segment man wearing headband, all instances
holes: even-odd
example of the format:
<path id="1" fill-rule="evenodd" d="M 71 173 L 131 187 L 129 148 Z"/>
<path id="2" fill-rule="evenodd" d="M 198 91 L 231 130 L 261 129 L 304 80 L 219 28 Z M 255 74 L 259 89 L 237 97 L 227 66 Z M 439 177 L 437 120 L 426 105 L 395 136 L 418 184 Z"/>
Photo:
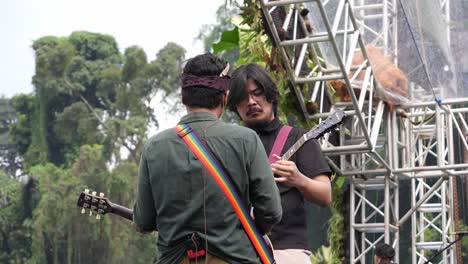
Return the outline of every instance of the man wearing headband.
<path id="1" fill-rule="evenodd" d="M 144 147 L 140 164 L 137 199 L 134 209 L 134 220 L 137 230 L 144 232 L 156 230 L 159 232 L 157 245 L 159 257 L 157 263 L 251 263 L 260 263 L 257 254 L 231 205 L 218 185 L 177 133 L 172 129 L 168 129 L 150 138 Z M 229 84 L 228 65 L 225 61 L 210 54 L 203 54 L 190 59 L 184 68 L 182 76 L 182 101 L 188 112 L 178 123 L 189 125 L 200 139 L 205 143 L 224 166 L 245 202 L 255 208 L 254 213 L 257 226 L 264 232 L 280 220 L 282 213 L 279 195 L 265 152 L 258 137 L 254 131 L 240 126 L 227 124 L 219 120 L 224 111 Z"/>
<path id="2" fill-rule="evenodd" d="M 283 211 L 282 221 L 272 229 L 270 238 L 275 249 L 274 255 L 278 264 L 289 263 L 299 264 L 304 263 L 310 263 L 310 249 L 307 236 L 307 226 L 304 200 L 323 206 L 330 204 L 331 200 L 331 186 L 329 178 L 331 171 L 323 156 L 319 144 L 314 140 L 309 140 L 295 153 L 289 161 L 279 160 L 279 154 L 283 155 L 293 144 L 299 140 L 306 131 L 303 129 L 287 127 L 284 131 L 284 125 L 279 121 L 277 113 L 279 92 L 276 85 L 265 70 L 257 64 L 248 64 L 240 67 L 235 71 L 231 80 L 228 104 L 230 110 L 236 112 L 246 125 L 256 131 L 259 136 L 270 159 L 271 165 L 280 193 Z M 276 148 L 275 155 L 271 153 L 275 146 L 282 146 L 277 141 L 283 142 L 282 147 Z"/>

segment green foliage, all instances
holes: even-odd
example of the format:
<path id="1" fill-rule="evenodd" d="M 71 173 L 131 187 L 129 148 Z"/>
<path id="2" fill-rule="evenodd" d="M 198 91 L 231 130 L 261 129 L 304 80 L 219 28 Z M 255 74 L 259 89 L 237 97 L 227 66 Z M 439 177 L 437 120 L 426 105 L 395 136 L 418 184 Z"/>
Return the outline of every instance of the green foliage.
<path id="1" fill-rule="evenodd" d="M 26 158 L 27 167 L 50 162 L 56 165 L 71 163 L 76 156 L 80 147 L 84 144 L 100 144 L 105 146 L 108 159 L 113 155 L 120 161 L 120 148 L 125 147 L 134 161 L 138 159 L 143 139 L 146 135 L 148 125 L 157 125 L 156 115 L 149 106 L 152 99 L 159 90 L 167 95 L 173 93 L 179 86 L 180 66 L 184 60 L 185 50 L 174 43 L 169 43 L 159 51 L 156 60 L 149 62 L 145 53 L 141 48 L 134 46 L 127 48 L 124 54 L 120 54 L 114 38 L 108 35 L 86 32 L 74 32 L 68 38 L 44 37 L 37 40 L 32 44 L 36 55 L 36 73 L 32 80 L 36 88 L 35 95 L 30 98 L 18 97 L 16 109 L 19 113 L 19 122 L 12 127 L 12 136 L 20 151 Z"/>
<path id="2" fill-rule="evenodd" d="M 215 24 L 207 25 L 203 25 L 201 29 L 197 38 L 203 42 L 204 46 L 205 52 L 212 52 L 212 47 L 213 43 L 217 42 L 224 31 L 231 29 L 235 26 L 233 22 L 233 17 L 235 17 L 239 10 L 236 4 L 232 3 L 233 4 L 223 4 L 219 6 L 216 12 L 216 20 L 217 20 Z"/>
<path id="3" fill-rule="evenodd" d="M 9 130 L 9 140 L 11 144 L 15 145 L 18 151 L 19 155 L 23 156 L 27 155 L 32 152 L 32 148 L 30 148 L 33 140 L 37 140 L 38 133 L 32 133 L 37 126 L 38 125 L 33 123 L 33 118 L 38 116 L 35 110 L 37 98 L 31 95 L 18 95 L 11 99 L 13 108 L 16 113 L 17 117 L 16 122 L 10 125 Z M 33 155 L 32 159 L 25 160 L 24 164 L 27 168 L 29 163 L 35 163 L 35 161 L 39 155 Z"/>
<path id="4" fill-rule="evenodd" d="M 33 47 L 36 57 L 36 70 L 33 80 L 35 91 L 30 95 L 18 95 L 11 100 L 17 120 L 10 127 L 10 141 L 17 146 L 24 161 L 24 172 L 31 177 L 20 193 L 8 191 L 9 201 L 19 201 L 13 205 L 1 208 L 0 221 L 13 221 L 16 226 L 0 224 L 0 231 L 18 240 L 21 245 L 0 237 L 0 246 L 15 245 L 15 250 L 1 251 L 0 262 L 5 258 L 11 259 L 10 263 L 152 263 L 155 256 L 155 235 L 139 236 L 133 229 L 130 222 L 113 216 L 104 216 L 102 221 L 81 215 L 75 205 L 79 193 L 86 187 L 106 194 L 114 202 L 131 208 L 135 195 L 138 167 L 141 150 L 150 126 L 158 123 L 149 103 L 159 91 L 168 96 L 179 88 L 180 67 L 185 58 L 185 50 L 174 43 L 169 43 L 159 51 L 155 60 L 149 61 L 143 49 L 136 46 L 128 47 L 122 55 L 113 36 L 87 32 L 74 32 L 68 37 L 44 37 L 34 41 Z M 25 211 L 10 214 L 17 205 Z M 5 181 L 0 174 L 1 198 Z M 14 190 L 20 186 L 12 185 L 6 190 Z M 3 229 L 4 225 L 14 229 Z"/>
<path id="5" fill-rule="evenodd" d="M 11 100 L 13 108 L 17 116 L 16 122 L 10 125 L 10 143 L 16 145 L 18 150 L 21 155 L 25 154 L 31 142 L 32 119 L 32 115 L 30 115 L 34 110 L 35 101 L 35 97 L 30 95 L 17 95 Z"/>
<path id="6" fill-rule="evenodd" d="M 74 55 L 75 50 L 73 46 L 64 38 L 45 37 L 38 40 L 33 44 L 33 48 L 35 52 L 36 58 L 36 73 L 33 79 L 33 83 L 36 85 L 42 81 L 46 78 L 51 76 L 56 77 L 60 77 L 63 73 L 67 65 L 70 61 Z"/>
<path id="7" fill-rule="evenodd" d="M 462 255 L 463 263 L 468 263 L 468 251 L 465 249 L 468 249 L 468 237 L 464 236 L 461 238 L 461 242 L 456 242 L 462 244 L 461 247 L 462 251 L 461 253 Z M 460 223 L 460 227 L 459 230 L 462 231 L 468 231 L 468 226 L 463 224 L 464 223 Z"/>
<path id="8" fill-rule="evenodd" d="M 118 59 L 120 56 L 117 43 L 113 37 L 109 35 L 81 31 L 79 32 L 74 32 L 70 35 L 69 39 L 70 43 L 74 46 L 80 56 L 87 60 L 100 60 L 111 59 L 112 62 L 118 62 Z"/>
<path id="9" fill-rule="evenodd" d="M 257 63 L 263 66 L 267 69 L 277 85 L 280 93 L 279 108 L 279 117 L 282 122 L 295 126 L 307 128 L 309 126 L 307 120 L 303 119 L 300 110 L 299 102 L 297 102 L 297 98 L 292 90 L 288 75 L 283 67 L 276 47 L 274 47 L 265 33 L 263 26 L 260 4 L 256 1 L 243 1 L 243 5 L 240 8 L 242 21 L 239 27 L 239 42 L 240 56 L 237 64 Z"/>
<path id="10" fill-rule="evenodd" d="M 240 28 L 239 47 L 240 45 L 240 54 L 238 62 L 239 65 L 251 63 L 257 63 L 266 67 L 267 65 L 267 61 L 269 58 L 269 53 L 267 52 L 271 47 L 265 40 L 264 36 L 263 36 L 257 32 L 250 30 L 252 29 Z"/>
<path id="11" fill-rule="evenodd" d="M 344 192 L 343 190 L 346 179 L 345 177 L 338 177 L 333 181 L 332 190 L 333 198 L 331 206 L 332 214 L 329 223 L 328 236 L 330 243 L 331 253 L 332 257 L 330 263 L 336 264 L 343 263 L 345 255 L 345 242 L 344 244 L 346 230 L 345 225 L 345 218 L 344 220 L 345 211 Z"/>
<path id="12" fill-rule="evenodd" d="M 330 247 L 327 247 L 323 246 L 311 255 L 311 263 L 314 264 L 327 264 L 332 263 L 332 256 Z"/>
<path id="13" fill-rule="evenodd" d="M 221 39 L 216 43 L 212 44 L 214 54 L 217 54 L 223 51 L 226 51 L 234 48 L 238 48 L 239 46 L 239 31 L 238 27 L 234 27 L 236 28 L 222 32 Z"/>
<path id="14" fill-rule="evenodd" d="M 146 54 L 143 49 L 136 46 L 126 48 L 124 55 L 125 56 L 124 61 L 124 67 L 122 73 L 123 80 L 128 82 L 135 78 L 139 75 L 143 75 L 144 69 L 148 63 Z"/>
<path id="15" fill-rule="evenodd" d="M 9 131 L 11 126 L 18 118 L 16 113 L 13 108 L 11 100 L 0 96 L 0 170 L 2 170 L 11 177 L 16 177 L 21 171 L 21 165 L 18 161 L 17 157 L 18 155 L 17 146 L 11 143 L 12 140 L 10 136 Z"/>
<path id="16" fill-rule="evenodd" d="M 10 178 L 2 171 L 0 171 L 0 254 L 0 263 L 12 264 L 15 263 L 24 263 L 30 255 L 30 244 L 31 242 L 29 229 L 22 225 L 26 215 L 23 207 L 22 184 L 15 180 Z"/>
<path id="17" fill-rule="evenodd" d="M 121 85 L 122 81 L 122 72 L 118 65 L 110 65 L 102 70 L 98 79 L 97 87 L 96 92 L 96 96 L 103 102 L 101 102 L 104 107 L 111 107 L 113 103 L 115 103 L 117 95 L 116 94 L 116 89 Z"/>
<path id="18" fill-rule="evenodd" d="M 168 94 L 173 93 L 179 87 L 180 81 L 180 72 L 181 66 L 185 58 L 185 49 L 174 43 L 169 42 L 165 47 L 158 52 L 156 60 L 151 63 L 149 70 L 150 74 L 154 75 L 155 79 L 155 85 L 160 88 Z"/>
<path id="19" fill-rule="evenodd" d="M 66 155 L 66 163 L 73 162 L 76 158 L 82 143 L 85 142 L 88 144 L 98 144 L 99 142 L 103 142 L 103 135 L 98 132 L 99 121 L 97 119 L 89 109 L 83 102 L 77 102 L 65 108 L 61 113 L 57 114 L 54 126 L 55 132 L 64 146 L 67 150 Z"/>
<path id="20" fill-rule="evenodd" d="M 89 61 L 80 56 L 75 56 L 70 62 L 67 66 L 65 70 L 65 75 L 63 76 L 66 81 L 65 85 L 71 93 L 77 93 L 86 91 L 86 87 L 92 87 L 99 77 L 96 74 L 96 70 L 100 70 L 98 66 L 99 62 Z"/>
<path id="21" fill-rule="evenodd" d="M 216 23 L 209 25 L 203 25 L 198 37 L 203 43 L 205 52 L 211 52 L 224 59 L 229 62 L 231 69 L 234 69 L 239 56 L 239 48 L 238 41 L 236 41 L 236 26 L 234 20 L 238 17 L 239 7 L 235 1 L 229 1 L 229 2 L 218 7 L 216 14 Z M 227 34 L 226 41 L 222 40 L 224 32 L 232 32 Z M 217 42 L 221 44 L 213 44 Z"/>
<path id="22" fill-rule="evenodd" d="M 0 97 L 0 145 L 4 145 L 8 144 L 6 136 L 4 139 L 2 136 L 7 134 L 9 129 L 9 126 L 13 121 L 16 117 L 15 113 L 12 108 L 10 100 L 2 97 Z"/>
<path id="23" fill-rule="evenodd" d="M 84 145 L 80 150 L 79 156 L 74 164 L 68 169 L 59 168 L 50 163 L 33 167 L 31 173 L 38 183 L 38 188 L 41 196 L 32 220 L 33 238 L 33 258 L 40 263 L 123 263 L 130 261 L 134 263 L 149 263 L 153 258 L 155 245 L 153 236 L 144 237 L 137 235 L 133 230 L 130 222 L 105 215 L 101 221 L 87 215 L 81 215 L 79 209 L 75 207 L 78 194 L 86 188 L 99 191 L 109 195 L 114 202 L 128 206 L 132 201 L 136 187 L 136 177 L 130 175 L 137 175 L 137 165 L 133 163 L 126 163 L 121 165 L 112 172 L 108 171 L 102 146 L 96 145 Z"/>

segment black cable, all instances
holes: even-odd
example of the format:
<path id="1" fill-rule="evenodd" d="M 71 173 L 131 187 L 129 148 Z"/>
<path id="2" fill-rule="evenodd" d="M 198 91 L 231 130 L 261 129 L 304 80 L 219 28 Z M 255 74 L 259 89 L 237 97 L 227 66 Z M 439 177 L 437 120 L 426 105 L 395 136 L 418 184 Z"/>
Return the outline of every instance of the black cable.
<path id="1" fill-rule="evenodd" d="M 437 252 L 437 253 L 430 258 L 423 264 L 427 264 L 437 256 L 439 255 L 453 244 L 460 240 L 463 236 L 464 235 L 458 235 L 457 239 L 456 239 L 448 244 L 447 246 L 438 251 Z"/>

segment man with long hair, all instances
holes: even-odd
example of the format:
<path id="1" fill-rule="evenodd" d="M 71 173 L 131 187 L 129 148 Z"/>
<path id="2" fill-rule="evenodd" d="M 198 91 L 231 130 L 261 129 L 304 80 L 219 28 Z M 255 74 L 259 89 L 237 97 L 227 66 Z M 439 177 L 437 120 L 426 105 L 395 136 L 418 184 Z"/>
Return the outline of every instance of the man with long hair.
<path id="1" fill-rule="evenodd" d="M 329 205 L 331 201 L 330 169 L 321 152 L 320 146 L 315 140 L 311 140 L 304 144 L 294 155 L 291 160 L 280 160 L 280 156 L 292 146 L 306 131 L 302 129 L 285 126 L 278 120 L 278 101 L 279 93 L 276 85 L 264 68 L 256 64 L 247 64 L 240 67 L 234 72 L 231 81 L 228 105 L 230 110 L 236 112 L 244 122 L 246 126 L 255 130 L 263 143 L 265 151 L 270 157 L 271 167 L 280 192 L 283 211 L 283 216 L 281 222 L 273 227 L 270 237 L 275 250 L 274 255 L 278 264 L 287 263 L 310 263 L 310 250 L 307 235 L 307 227 L 304 200 L 323 206 Z M 279 140 L 284 146 L 276 152 L 272 153 Z"/>
<path id="2" fill-rule="evenodd" d="M 137 200 L 134 209 L 134 222 L 137 230 L 144 232 L 156 230 L 159 232 L 157 245 L 159 254 L 158 263 L 239 263 L 260 263 L 259 258 L 231 205 L 221 189 L 181 137 L 172 129 L 167 129 L 152 137 L 145 144 L 140 163 Z M 258 137 L 254 131 L 240 126 L 227 124 L 219 120 L 224 110 L 229 85 L 228 66 L 227 62 L 210 54 L 195 56 L 187 62 L 182 75 L 182 101 L 188 112 L 178 123 L 190 126 L 195 134 L 206 144 L 216 158 L 221 162 L 246 205 L 254 207 L 255 222 L 261 232 L 265 232 L 280 220 L 282 213 L 279 194 L 265 153 Z"/>

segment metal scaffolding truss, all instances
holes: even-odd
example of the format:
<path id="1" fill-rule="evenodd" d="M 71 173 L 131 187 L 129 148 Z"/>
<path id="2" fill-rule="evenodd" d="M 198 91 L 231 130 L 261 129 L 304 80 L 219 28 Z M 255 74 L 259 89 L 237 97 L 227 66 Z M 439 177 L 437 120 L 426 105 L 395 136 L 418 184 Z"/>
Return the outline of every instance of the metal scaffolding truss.
<path id="1" fill-rule="evenodd" d="M 399 230 L 402 224 L 411 219 L 412 227 L 412 263 L 421 263 L 437 250 L 451 241 L 450 232 L 454 232 L 453 193 L 453 184 L 449 176 L 468 174 L 468 164 L 455 164 L 453 139 L 458 134 L 467 150 L 468 146 L 463 135 L 463 129 L 468 130 L 468 125 L 461 114 L 468 111 L 463 106 L 468 100 L 434 101 L 433 97 L 421 93 L 422 89 L 411 84 L 410 95 L 421 99 L 427 98 L 428 103 L 407 103 L 393 112 L 388 112 L 383 101 L 376 97 L 379 87 L 375 79 L 364 43 L 370 43 L 381 48 L 397 62 L 398 54 L 398 0 L 261 0 L 260 5 L 271 34 L 305 117 L 321 120 L 337 109 L 343 109 L 349 117 L 346 123 L 340 127 L 338 143 L 326 136 L 321 141 L 322 148 L 331 166 L 341 175 L 350 177 L 350 242 L 349 263 L 363 263 L 371 261 L 375 245 L 380 242 L 390 243 L 396 250 L 396 260 L 398 264 L 400 235 Z M 411 209 L 401 214 L 399 208 L 399 179 L 410 179 L 412 192 Z M 330 91 L 330 82 L 337 81 L 342 82 L 351 100 L 347 102 L 338 102 Z M 441 256 L 440 263 L 455 263 L 455 251 L 451 248 Z M 305 102 L 315 102 L 320 110 L 316 113 L 309 114 Z M 448 0 L 440 0 L 440 6 L 448 18 L 450 14 Z M 311 13 L 307 16 L 301 15 L 305 7 Z"/>
<path id="2" fill-rule="evenodd" d="M 446 100 L 441 100 L 434 98 L 434 94 L 439 94 L 444 87 L 432 87 L 432 93 L 411 83 L 410 88 L 410 101 L 415 102 L 416 97 L 425 103 L 409 103 L 402 106 L 399 110 L 400 115 L 394 115 L 396 129 L 393 134 L 395 154 L 393 172 L 396 177 L 403 178 L 409 178 L 411 182 L 411 209 L 403 214 L 398 222 L 398 226 L 402 226 L 407 220 L 411 219 L 412 263 L 424 263 L 439 250 L 449 244 L 454 238 L 450 233 L 455 232 L 455 209 L 454 184 L 455 178 L 448 176 L 467 175 L 468 171 L 468 164 L 455 163 L 454 155 L 456 151 L 453 140 L 457 137 L 467 151 L 468 145 L 464 136 L 463 129 L 468 130 L 463 114 L 468 111 L 466 107 L 468 99 Z M 431 263 L 457 263 L 455 247 L 450 247 L 435 259 Z M 450 21 L 450 0 L 440 0 L 439 4 L 446 21 Z M 450 31 L 447 23 L 446 40 L 450 44 Z"/>
<path id="3" fill-rule="evenodd" d="M 303 1 L 282 0 L 278 1 L 261 1 L 262 9 L 282 58 L 283 62 L 300 103 L 305 102 L 304 98 L 318 103 L 321 112 L 309 117 L 319 119 L 327 116 L 336 108 L 344 109 L 350 118 L 340 130 L 340 144 L 332 144 L 326 137 L 322 142 L 322 150 L 329 158 L 329 162 L 339 174 L 351 177 L 350 232 L 350 258 L 352 263 L 359 262 L 363 263 L 372 255 L 374 246 L 380 241 L 390 243 L 397 248 L 398 228 L 396 224 L 398 219 L 398 184 L 391 176 L 391 164 L 392 140 L 388 131 L 384 103 L 375 97 L 376 83 L 365 47 L 362 35 L 372 38 L 375 44 L 382 47 L 390 38 L 381 28 L 363 27 L 365 20 L 390 17 L 389 6 L 394 8 L 394 4 L 368 4 L 364 1 L 359 1 L 358 15 L 353 14 L 352 1 Z M 337 102 L 330 94 L 327 81 L 338 80 L 343 81 L 352 102 Z M 315 30 L 306 34 L 297 34 L 306 31 L 304 18 L 297 14 L 306 6 L 312 14 L 310 18 Z M 373 197 L 383 191 L 385 197 L 376 205 Z M 288 37 L 281 39 L 277 30 L 291 32 Z M 330 157 L 338 155 L 340 161 L 337 165 Z M 328 110 L 325 106 L 327 99 L 332 104 Z M 287 14 L 278 22 L 279 13 Z M 301 104 L 304 114 L 308 115 L 304 104 Z M 385 22 L 386 27 L 394 24 Z M 304 61 L 308 67 L 304 71 Z M 363 59 L 355 60 L 359 56 Z"/>
<path id="4" fill-rule="evenodd" d="M 352 137 L 342 135 L 344 141 L 339 145 L 335 145 L 329 142 L 323 143 L 323 151 L 329 155 L 343 155 L 359 153 L 364 153 L 355 159 L 367 167 L 377 166 L 389 171 L 390 167 L 378 149 L 382 147 L 380 134 L 384 111 L 384 103 L 373 96 L 375 92 L 375 83 L 370 65 L 359 30 L 357 22 L 352 13 L 351 6 L 348 1 L 340 1 L 332 20 L 329 19 L 330 15 L 327 9 L 329 1 L 302 1 L 293 0 L 267 1 L 263 0 L 261 5 L 284 64 L 289 76 L 290 81 L 298 97 L 304 115 L 312 118 L 322 118 L 328 116 L 336 108 L 344 109 L 351 118 L 349 125 L 352 131 Z M 315 5 L 308 10 L 318 10 L 324 30 L 319 30 L 303 35 L 297 32 L 306 32 L 304 20 L 298 13 L 303 7 L 305 2 Z M 350 103 L 335 103 L 335 99 L 330 95 L 327 85 L 327 80 L 341 80 L 345 83 L 346 88 L 352 99 Z M 291 29 L 290 39 L 281 40 L 273 16 L 281 7 L 287 14 L 282 26 L 283 30 Z M 317 102 L 321 112 L 310 117 L 304 104 L 306 100 Z M 358 52 L 363 53 L 364 61 L 358 65 L 352 65 L 353 59 Z M 323 54 L 317 54 L 318 50 L 328 50 L 333 57 L 325 60 Z M 325 109 L 326 101 L 331 102 L 331 109 Z M 357 98 L 353 88 L 360 89 L 360 94 Z M 340 166 L 333 164 L 336 168 L 341 170 Z M 351 175 L 343 171 L 343 175 Z M 311 63 L 313 67 L 307 68 Z M 362 75 L 362 79 L 357 79 Z"/>
<path id="5" fill-rule="evenodd" d="M 468 175 L 468 164 L 455 163 L 454 153 L 457 152 L 454 145 L 454 139 L 459 138 L 463 148 L 468 149 L 468 145 L 464 136 L 463 130 L 468 131 L 467 123 L 463 116 L 468 110 L 465 106 L 468 102 L 468 99 L 450 100 L 439 103 L 434 102 L 430 103 L 408 104 L 404 108 L 407 118 L 399 120 L 401 127 L 398 143 L 400 162 L 394 171 L 395 175 L 411 179 L 411 188 L 412 192 L 411 209 L 399 219 L 399 226 L 411 218 L 412 232 L 412 263 L 423 263 L 437 250 L 447 245 L 454 238 L 449 234 L 454 232 L 454 190 L 453 179 L 448 176 Z M 456 263 L 455 254 L 455 247 L 451 247 L 441 255 L 437 263 Z"/>

